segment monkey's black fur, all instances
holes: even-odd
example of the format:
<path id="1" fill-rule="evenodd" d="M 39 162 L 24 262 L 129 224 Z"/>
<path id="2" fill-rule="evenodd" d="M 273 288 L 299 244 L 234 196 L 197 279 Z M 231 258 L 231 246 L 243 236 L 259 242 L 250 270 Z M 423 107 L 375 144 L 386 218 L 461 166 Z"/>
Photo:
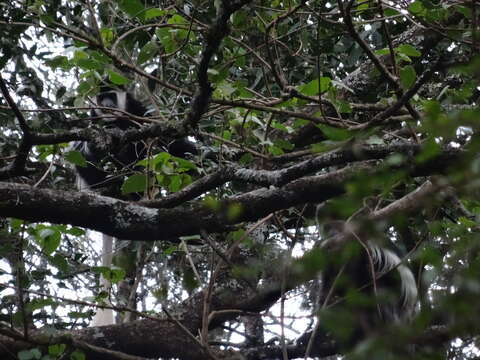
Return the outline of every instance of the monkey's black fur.
<path id="1" fill-rule="evenodd" d="M 142 142 L 131 143 L 116 147 L 103 148 L 92 142 L 77 142 L 72 145 L 74 149 L 81 152 L 87 162 L 87 167 L 76 166 L 77 174 L 90 189 L 102 188 L 114 184 L 117 189 L 123 180 L 123 176 L 119 176 L 118 171 L 122 170 L 122 174 L 131 173 L 136 163 L 146 155 L 146 145 Z M 96 108 L 92 110 L 91 116 L 101 122 L 105 128 L 116 128 L 122 130 L 137 127 L 136 123 L 129 118 L 128 113 L 142 118 L 147 112 L 146 107 L 126 91 L 113 89 L 104 85 L 95 99 Z M 185 138 L 175 140 L 168 144 L 167 150 L 171 155 L 184 158 L 190 154 L 196 155 L 198 151 L 194 143 Z M 115 108 L 121 110 L 117 112 L 111 111 L 104 108 Z"/>
<path id="2" fill-rule="evenodd" d="M 120 146 L 111 148 L 103 147 L 98 144 L 91 142 L 76 142 L 72 145 L 74 149 L 81 152 L 87 162 L 87 167 L 75 166 L 78 175 L 85 184 L 91 189 L 95 189 L 105 187 L 114 183 L 117 188 L 122 181 L 122 177 L 115 173 L 120 170 L 128 171 L 140 159 L 145 156 L 146 148 L 144 144 L 140 142 L 127 144 Z M 92 110 L 91 116 L 103 124 L 105 128 L 117 128 L 122 130 L 126 130 L 136 126 L 129 118 L 127 112 L 136 116 L 144 116 L 146 109 L 143 105 L 127 92 L 106 87 L 102 87 L 101 92 L 96 96 L 95 101 L 96 108 Z M 116 112 L 110 112 L 102 108 L 117 108 L 122 111 Z"/>
<path id="3" fill-rule="evenodd" d="M 323 308 L 320 315 L 322 332 L 329 334 L 336 340 L 336 344 L 342 352 L 351 350 L 354 346 L 371 335 L 380 333 L 386 326 L 410 320 L 415 314 L 417 303 L 417 286 L 415 278 L 407 263 L 403 262 L 400 256 L 400 250 L 384 235 L 372 231 L 368 233 L 370 238 L 362 243 L 358 241 L 348 242 L 340 255 L 327 260 L 322 275 L 322 290 L 320 302 Z M 340 222 L 325 225 L 326 237 L 325 243 L 334 240 L 336 235 L 344 231 L 344 222 Z"/>

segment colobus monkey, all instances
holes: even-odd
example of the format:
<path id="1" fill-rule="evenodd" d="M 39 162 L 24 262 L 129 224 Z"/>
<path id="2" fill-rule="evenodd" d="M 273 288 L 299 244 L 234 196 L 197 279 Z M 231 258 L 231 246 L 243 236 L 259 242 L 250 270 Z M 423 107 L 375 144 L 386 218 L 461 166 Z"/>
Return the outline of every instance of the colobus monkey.
<path id="1" fill-rule="evenodd" d="M 348 244 L 342 256 L 337 256 L 328 263 L 322 275 L 322 299 L 320 304 L 327 311 L 321 311 L 320 324 L 327 323 L 326 327 L 338 343 L 340 350 L 350 350 L 363 339 L 390 324 L 407 321 L 414 316 L 417 304 L 417 285 L 413 274 L 407 265 L 403 263 L 394 244 L 386 240 L 380 245 L 368 240 L 364 242 L 353 241 Z M 334 237 L 343 223 L 339 222 L 325 231 Z M 332 327 L 328 326 L 329 321 L 333 321 Z"/>
<path id="2" fill-rule="evenodd" d="M 125 129 L 132 127 L 133 123 L 128 118 L 128 114 L 123 113 L 126 112 L 141 117 L 146 115 L 147 109 L 127 91 L 121 90 L 116 90 L 107 86 L 102 86 L 99 93 L 95 98 L 95 104 L 97 107 L 92 110 L 92 117 L 98 116 L 99 117 L 103 117 L 102 121 L 110 126 L 113 125 L 121 129 Z M 113 113 L 101 108 L 117 108 L 123 112 Z"/>
<path id="3" fill-rule="evenodd" d="M 81 152 L 87 162 L 87 167 L 76 166 L 77 178 L 77 183 L 80 189 L 97 189 L 112 185 L 116 194 L 123 179 L 115 177 L 112 171 L 122 170 L 134 167 L 136 163 L 146 155 L 146 147 L 143 142 L 129 143 L 114 149 L 99 149 L 98 144 L 86 142 L 77 142 L 72 145 L 74 149 Z M 123 90 L 102 87 L 100 92 L 95 98 L 96 108 L 92 109 L 91 118 L 99 118 L 105 127 L 125 130 L 137 126 L 128 117 L 128 113 L 141 117 L 146 115 L 147 109 L 129 93 Z M 198 154 L 195 144 L 186 139 L 179 139 L 169 143 L 168 150 L 172 156 L 185 157 L 187 153 Z M 112 264 L 113 246 L 113 238 L 103 233 L 102 244 L 102 266 L 108 267 Z M 98 309 L 91 325 L 96 326 L 110 325 L 114 323 L 113 311 L 109 309 Z M 102 275 L 99 283 L 108 293 L 112 285 Z M 110 111 L 102 108 L 115 108 L 121 111 Z"/>
<path id="4" fill-rule="evenodd" d="M 108 182 L 109 174 L 103 166 L 110 163 L 110 167 L 119 170 L 131 167 L 139 160 L 146 155 L 146 146 L 141 142 L 127 144 L 112 152 L 106 153 L 104 149 L 98 149 L 97 145 L 86 142 L 75 142 L 74 149 L 80 151 L 87 161 L 87 167 L 76 166 L 76 170 L 79 176 L 90 189 L 101 188 Z M 141 117 L 146 115 L 147 109 L 129 93 L 123 90 L 117 90 L 104 86 L 95 98 L 95 104 L 97 108 L 93 109 L 91 115 L 95 118 L 99 118 L 107 128 L 117 128 L 123 130 L 135 127 L 135 123 L 129 119 L 125 112 Z M 187 139 L 183 138 L 174 140 L 169 143 L 166 149 L 173 156 L 185 158 L 190 154 L 195 155 L 199 153 L 195 144 Z M 108 111 L 102 108 L 116 108 L 122 110 L 118 112 Z"/>
<path id="5" fill-rule="evenodd" d="M 86 142 L 75 142 L 73 146 L 74 149 L 81 152 L 87 162 L 87 167 L 75 166 L 79 178 L 84 181 L 79 181 L 80 187 L 94 189 L 103 187 L 108 183 L 109 173 L 106 169 L 115 170 L 121 170 L 132 166 L 145 155 L 146 148 L 142 142 L 127 144 L 113 151 L 105 149 L 100 149 L 97 144 Z M 113 112 L 109 112 L 105 109 L 99 108 L 92 109 L 91 116 L 100 119 L 106 128 L 117 128 L 125 130 L 136 125 L 130 120 L 125 112 L 138 116 L 144 116 L 146 109 L 141 103 L 136 100 L 127 92 L 106 87 L 102 87 L 100 92 L 95 98 L 95 106 L 100 107 L 117 108 L 122 111 L 117 113 Z M 120 183 L 119 179 L 116 183 Z"/>
<path id="6" fill-rule="evenodd" d="M 86 142 L 76 142 L 73 146 L 76 150 L 80 151 L 87 161 L 87 167 L 76 166 L 77 178 L 77 183 L 80 189 L 97 189 L 105 186 L 113 181 L 116 187 L 120 186 L 122 179 L 109 181 L 110 173 L 104 168 L 108 166 L 113 170 L 119 170 L 134 166 L 145 154 L 146 148 L 142 142 L 127 144 L 113 151 L 100 150 L 93 144 Z M 145 116 L 146 108 L 138 101 L 131 96 L 128 92 L 102 87 L 101 91 L 95 98 L 95 106 L 100 107 L 117 108 L 123 112 L 110 112 L 105 109 L 99 108 L 92 109 L 91 117 L 99 117 L 105 127 L 116 128 L 123 130 L 136 126 L 129 118 L 125 112 L 138 116 Z M 102 233 L 102 250 L 101 265 L 108 268 L 112 263 L 114 238 Z M 92 326 L 102 326 L 115 324 L 113 309 L 98 309 L 92 321 Z M 101 275 L 100 280 L 100 286 L 109 294 L 111 289 L 111 283 Z M 111 305 L 108 300 L 106 305 Z"/>

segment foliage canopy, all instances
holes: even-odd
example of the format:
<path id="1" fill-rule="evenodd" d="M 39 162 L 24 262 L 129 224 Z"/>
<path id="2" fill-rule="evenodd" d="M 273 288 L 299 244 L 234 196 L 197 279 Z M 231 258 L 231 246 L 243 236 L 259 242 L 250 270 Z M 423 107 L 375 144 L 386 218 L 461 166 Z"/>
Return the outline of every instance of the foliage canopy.
<path id="1" fill-rule="evenodd" d="M 353 288 L 330 302 L 318 276 L 327 266 L 347 264 L 367 240 L 382 246 L 392 241 L 403 252 L 402 261 L 413 269 L 419 288 L 418 312 L 409 324 L 382 324 L 351 351 L 354 356 L 468 359 L 477 357 L 479 275 L 479 187 L 480 9 L 475 0 L 350 1 L 149 0 L 13 0 L 0 3 L 0 227 L 1 287 L 0 357 L 18 359 L 139 359 L 143 358 L 216 359 L 267 359 L 325 357 L 346 351 L 335 341 L 353 330 L 359 305 L 379 300 Z M 130 169 L 103 164 L 122 184 L 92 192 L 76 192 L 73 165 L 86 166 L 85 158 L 67 144 L 83 140 L 108 153 L 129 142 L 145 142 L 149 153 Z M 92 100 L 105 82 L 127 89 L 149 109 L 145 117 L 124 115 L 137 125 L 125 131 L 105 127 L 102 120 L 91 116 Z M 113 266 L 101 266 L 98 239 L 85 228 L 127 240 L 117 241 Z M 196 144 L 200 154 L 177 158 L 168 152 L 169 143 L 188 137 Z M 117 325 L 88 327 L 95 311 L 105 306 L 117 310 Z M 333 243 L 328 243 L 326 225 L 342 223 Z M 114 284 L 112 291 L 101 291 L 100 274 Z"/>

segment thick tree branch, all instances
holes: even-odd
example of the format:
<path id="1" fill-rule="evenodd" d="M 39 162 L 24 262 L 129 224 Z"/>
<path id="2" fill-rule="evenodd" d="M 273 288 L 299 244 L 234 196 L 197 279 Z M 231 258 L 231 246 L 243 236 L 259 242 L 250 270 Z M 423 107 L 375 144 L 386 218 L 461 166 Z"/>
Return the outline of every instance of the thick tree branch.
<path id="1" fill-rule="evenodd" d="M 73 192 L 45 189 L 37 189 L 21 184 L 0 183 L 0 216 L 10 216 L 32 221 L 48 221 L 56 223 L 65 223 L 92 229 L 120 238 L 135 240 L 164 240 L 176 236 L 198 234 L 202 229 L 208 231 L 220 231 L 230 224 L 256 220 L 274 211 L 307 202 L 320 202 L 342 193 L 344 184 L 350 177 L 361 169 L 371 169 L 368 164 L 339 170 L 328 174 L 303 178 L 291 183 L 280 189 L 261 189 L 219 202 L 219 209 L 213 210 L 201 202 L 194 203 L 187 209 L 151 209 L 127 202 L 89 193 Z M 242 212 L 234 219 L 228 219 L 226 213 L 230 206 L 238 206 Z"/>
<path id="2" fill-rule="evenodd" d="M 361 171 L 375 172 L 374 164 L 366 162 L 321 175 L 300 178 L 280 188 L 261 189 L 222 200 L 213 209 L 201 201 L 194 202 L 187 208 L 163 209 L 154 209 L 123 201 L 91 193 L 32 188 L 27 185 L 0 182 L 0 216 L 12 217 L 39 222 L 44 221 L 67 224 L 89 228 L 120 238 L 145 241 L 164 240 L 177 236 L 197 234 L 202 230 L 213 232 L 222 231 L 228 226 L 246 221 L 254 221 L 273 212 L 301 204 L 322 202 L 343 193 L 346 183 Z M 420 165 L 410 170 L 411 174 L 421 176 L 442 172 L 458 159 L 459 150 L 448 150 L 429 162 Z M 239 208 L 239 214 L 234 218 L 227 217 L 228 210 L 232 205 Z"/>

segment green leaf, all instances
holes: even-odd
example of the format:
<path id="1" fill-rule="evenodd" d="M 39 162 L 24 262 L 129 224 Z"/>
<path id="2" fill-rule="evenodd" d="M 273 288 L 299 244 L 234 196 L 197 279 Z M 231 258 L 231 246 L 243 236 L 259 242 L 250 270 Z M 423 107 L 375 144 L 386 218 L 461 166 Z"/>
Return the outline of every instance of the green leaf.
<path id="1" fill-rule="evenodd" d="M 45 64 L 53 69 L 61 68 L 62 69 L 67 70 L 72 67 L 71 66 L 67 57 L 65 56 L 57 56 L 52 59 L 48 60 L 45 61 Z"/>
<path id="2" fill-rule="evenodd" d="M 321 77 L 320 80 L 320 92 L 322 93 L 328 91 L 331 87 L 331 85 L 332 81 L 330 77 Z"/>
<path id="3" fill-rule="evenodd" d="M 130 80 L 122 75 L 118 73 L 111 70 L 108 70 L 107 73 L 108 73 L 109 81 L 114 84 L 117 85 L 124 85 L 130 82 Z"/>
<path id="4" fill-rule="evenodd" d="M 188 160 L 182 158 L 174 157 L 173 158 L 174 161 L 177 165 L 177 172 L 184 172 L 193 170 L 197 169 L 197 166 L 195 164 Z"/>
<path id="5" fill-rule="evenodd" d="M 170 177 L 170 182 L 168 187 L 170 192 L 176 192 L 181 189 L 182 184 L 182 180 L 180 176 L 178 175 L 174 175 Z"/>
<path id="6" fill-rule="evenodd" d="M 421 52 L 416 49 L 416 48 L 409 44 L 403 44 L 394 49 L 399 53 L 412 57 L 417 57 L 421 56 Z"/>
<path id="7" fill-rule="evenodd" d="M 117 283 L 125 278 L 125 274 L 126 274 L 125 270 L 122 268 L 112 268 L 101 266 L 99 267 L 93 267 L 92 270 L 93 272 L 102 274 L 103 277 L 107 280 L 113 283 Z"/>
<path id="8" fill-rule="evenodd" d="M 166 175 L 172 175 L 176 173 L 174 168 L 174 164 L 172 162 L 169 162 L 161 164 L 161 166 L 155 168 L 158 170 L 158 171 Z"/>
<path id="9" fill-rule="evenodd" d="M 114 284 L 119 282 L 125 278 L 126 272 L 124 269 L 120 268 L 116 268 L 114 269 L 110 269 L 110 273 L 105 278 Z"/>
<path id="10" fill-rule="evenodd" d="M 65 154 L 65 159 L 69 162 L 73 164 L 81 167 L 85 167 L 87 166 L 87 162 L 81 152 L 74 150 L 70 151 Z"/>
<path id="11" fill-rule="evenodd" d="M 90 312 L 82 312 L 72 311 L 67 313 L 67 316 L 73 319 L 87 319 L 91 316 Z"/>
<path id="12" fill-rule="evenodd" d="M 145 174 L 135 174 L 126 179 L 121 188 L 122 194 L 126 194 L 130 193 L 141 192 L 145 191 L 147 182 L 147 178 Z"/>
<path id="13" fill-rule="evenodd" d="M 104 44 L 107 45 L 111 44 L 114 38 L 114 33 L 112 29 L 110 28 L 102 28 L 100 31 L 101 38 Z"/>
<path id="14" fill-rule="evenodd" d="M 190 185 L 193 181 L 192 177 L 188 174 L 181 174 L 182 182 L 182 188 L 183 188 L 188 185 Z"/>
<path id="15" fill-rule="evenodd" d="M 217 84 L 217 85 L 214 92 L 214 96 L 217 97 L 230 97 L 236 90 L 236 88 L 230 83 L 226 81 L 222 81 L 221 83 Z"/>
<path id="16" fill-rule="evenodd" d="M 155 8 L 151 9 L 146 10 L 145 15 L 145 20 L 149 20 L 156 17 L 160 17 L 166 15 L 167 13 L 167 11 L 161 9 Z"/>
<path id="17" fill-rule="evenodd" d="M 438 100 L 427 100 L 423 102 L 424 110 L 424 111 L 429 119 L 436 120 L 442 113 L 442 108 Z"/>
<path id="18" fill-rule="evenodd" d="M 76 350 L 70 355 L 70 359 L 73 360 L 86 360 L 86 356 L 85 355 L 82 351 L 78 350 Z"/>
<path id="19" fill-rule="evenodd" d="M 222 134 L 222 138 L 227 140 L 231 140 L 232 138 L 232 134 L 229 130 L 225 130 Z"/>
<path id="20" fill-rule="evenodd" d="M 168 160 L 172 158 L 172 157 L 173 156 L 166 152 L 159 152 L 154 158 L 154 164 L 163 163 L 167 162 Z"/>
<path id="21" fill-rule="evenodd" d="M 87 53 L 85 51 L 81 50 L 75 50 L 73 58 L 74 61 L 77 61 L 83 59 L 88 59 L 89 57 Z"/>
<path id="22" fill-rule="evenodd" d="M 415 1 L 408 6 L 408 10 L 411 14 L 420 16 L 425 14 L 426 10 L 421 1 L 416 0 L 418 1 Z"/>
<path id="23" fill-rule="evenodd" d="M 46 25 L 50 25 L 54 23 L 55 22 L 55 18 L 53 16 L 49 15 L 40 15 L 39 17 L 41 21 L 45 23 Z"/>
<path id="24" fill-rule="evenodd" d="M 185 25 L 189 23 L 185 18 L 178 14 L 174 14 L 174 15 L 170 17 L 170 19 L 166 22 L 169 24 Z"/>
<path id="25" fill-rule="evenodd" d="M 410 65 L 407 65 L 400 70 L 400 79 L 401 85 L 403 89 L 407 89 L 411 87 L 415 82 L 416 78 L 416 73 L 414 67 Z"/>
<path id="26" fill-rule="evenodd" d="M 10 221 L 10 226 L 11 226 L 13 231 L 16 232 L 20 231 L 22 228 L 24 224 L 24 220 L 13 218 Z"/>
<path id="27" fill-rule="evenodd" d="M 27 308 L 32 311 L 38 310 L 43 308 L 47 306 L 56 306 L 59 304 L 58 303 L 52 300 L 47 298 L 48 299 L 33 299 L 31 302 L 27 304 Z"/>
<path id="28" fill-rule="evenodd" d="M 271 126 L 273 128 L 277 129 L 286 133 L 289 133 L 293 131 L 290 127 L 288 127 L 283 124 L 276 121 L 272 121 Z"/>
<path id="29" fill-rule="evenodd" d="M 317 124 L 316 126 L 320 129 L 327 138 L 331 140 L 338 141 L 346 140 L 352 137 L 353 135 L 351 132 L 345 129 L 336 128 L 334 127 L 322 124 Z"/>
<path id="30" fill-rule="evenodd" d="M 356 10 L 358 10 L 359 11 L 368 9 L 370 5 L 368 1 L 361 0 L 357 0 Z"/>
<path id="31" fill-rule="evenodd" d="M 160 152 L 152 158 L 147 158 L 142 160 L 137 163 L 137 165 L 145 167 L 147 167 L 147 165 L 151 167 L 156 168 L 158 164 L 162 164 L 165 163 L 172 158 L 172 157 L 173 156 L 166 152 Z"/>
<path id="32" fill-rule="evenodd" d="M 394 16 L 400 14 L 399 11 L 396 10 L 391 8 L 385 8 L 384 11 L 385 16 L 388 17 Z"/>
<path id="33" fill-rule="evenodd" d="M 53 356 L 57 357 L 61 355 L 65 352 L 66 348 L 66 345 L 64 344 L 53 344 L 55 345 L 50 345 L 48 348 L 48 353 Z"/>
<path id="34" fill-rule="evenodd" d="M 144 14 L 145 8 L 142 3 L 138 0 L 120 0 L 118 3 L 121 10 L 128 14 L 131 17 L 142 17 L 142 14 Z"/>
<path id="35" fill-rule="evenodd" d="M 462 216 L 463 217 L 459 217 L 458 221 L 460 221 L 458 222 L 466 227 L 471 228 L 478 226 L 478 223 L 475 221 Z"/>
<path id="36" fill-rule="evenodd" d="M 396 55 L 398 59 L 398 60 L 402 60 L 402 61 L 407 63 L 411 63 L 412 61 L 410 57 L 402 53 L 397 53 Z"/>
<path id="37" fill-rule="evenodd" d="M 303 94 L 308 96 L 312 96 L 317 94 L 318 92 L 318 79 L 315 79 L 306 84 L 299 86 L 298 91 Z"/>
<path id="38" fill-rule="evenodd" d="M 247 165 L 254 161 L 254 158 L 252 154 L 250 153 L 245 153 L 244 156 L 243 154 L 239 160 L 239 163 L 243 165 Z"/>
<path id="39" fill-rule="evenodd" d="M 89 58 L 87 59 L 78 59 L 76 62 L 76 63 L 81 69 L 86 70 L 98 70 L 102 68 L 104 66 L 93 59 Z"/>
<path id="40" fill-rule="evenodd" d="M 377 50 L 376 49 L 375 54 L 380 56 L 385 55 L 386 55 L 390 54 L 390 50 L 388 48 L 385 48 L 381 49 Z"/>
<path id="41" fill-rule="evenodd" d="M 24 360 L 41 359 L 42 355 L 40 350 L 37 348 L 32 348 L 34 349 L 24 350 L 20 351 L 18 354 L 18 359 L 20 360 Z"/>
<path id="42" fill-rule="evenodd" d="M 52 253 L 57 249 L 60 244 L 61 238 L 61 234 L 58 230 L 50 228 L 46 228 L 41 230 L 40 230 L 38 234 L 42 250 L 47 254 L 51 254 Z"/>
<path id="43" fill-rule="evenodd" d="M 95 86 L 89 81 L 81 81 L 78 86 L 77 88 L 77 92 L 81 95 L 85 95 L 92 91 L 93 90 Z"/>
<path id="44" fill-rule="evenodd" d="M 198 279 L 196 279 L 195 275 L 192 268 L 190 267 L 184 267 L 183 272 L 182 283 L 186 290 L 190 292 L 194 290 L 200 285 Z"/>
<path id="45" fill-rule="evenodd" d="M 160 185 L 162 187 L 167 187 L 169 182 L 167 176 L 160 174 L 155 175 L 156 183 Z"/>
<path id="46" fill-rule="evenodd" d="M 75 227 L 71 227 L 66 230 L 66 233 L 71 234 L 69 235 L 77 236 L 77 237 L 85 235 L 85 230 L 80 228 Z"/>
<path id="47" fill-rule="evenodd" d="M 43 161 L 44 160 L 49 156 L 55 154 L 57 154 L 56 153 L 58 149 L 56 146 L 52 145 L 39 145 L 35 147 L 39 154 L 39 159 Z"/>
<path id="48" fill-rule="evenodd" d="M 316 248 L 305 253 L 301 258 L 294 260 L 293 266 L 296 274 L 305 276 L 305 278 L 310 278 L 313 274 L 317 274 L 321 270 L 324 268 L 326 263 L 325 252 L 320 249 Z"/>
<path id="49" fill-rule="evenodd" d="M 295 146 L 295 145 L 284 139 L 277 139 L 279 140 L 275 140 L 274 145 L 275 143 L 275 146 L 282 148 L 280 149 L 289 150 L 293 150 Z"/>
<path id="50" fill-rule="evenodd" d="M 446 9 L 436 8 L 430 8 L 425 14 L 425 16 L 426 20 L 433 23 L 438 22 L 440 22 L 446 19 L 449 13 Z"/>
<path id="51" fill-rule="evenodd" d="M 284 154 L 284 151 L 280 147 L 272 145 L 268 147 L 268 151 L 271 155 L 275 156 L 279 156 Z"/>
<path id="52" fill-rule="evenodd" d="M 349 103 L 345 101 L 338 99 L 335 102 L 336 107 L 337 105 L 337 110 L 341 113 L 352 113 L 352 109 Z"/>
<path id="53" fill-rule="evenodd" d="M 91 51 L 90 53 L 90 57 L 94 59 L 98 62 L 102 64 L 107 64 L 112 62 L 111 58 L 110 58 L 104 54 L 98 51 Z"/>
<path id="54" fill-rule="evenodd" d="M 172 34 L 168 28 L 159 28 L 155 30 L 155 33 L 160 43 L 164 48 L 166 53 L 170 53 L 174 51 L 176 47 L 176 43 L 173 41 L 173 37 Z"/>
<path id="55" fill-rule="evenodd" d="M 48 260 L 50 264 L 51 264 L 64 273 L 67 273 L 69 269 L 68 264 L 66 260 L 63 256 L 59 254 L 55 254 L 53 257 L 49 257 Z"/>
<path id="56" fill-rule="evenodd" d="M 138 64 L 142 64 L 153 58 L 157 53 L 159 49 L 157 44 L 153 41 L 150 41 L 143 46 L 138 56 L 137 61 Z"/>
<path id="57" fill-rule="evenodd" d="M 320 80 L 320 89 L 319 87 L 319 83 L 318 78 L 313 80 L 306 84 L 299 86 L 298 89 L 299 92 L 305 95 L 310 96 L 318 95 L 320 90 L 320 94 L 330 89 L 331 85 L 331 81 L 332 82 L 330 77 L 321 77 Z"/>

